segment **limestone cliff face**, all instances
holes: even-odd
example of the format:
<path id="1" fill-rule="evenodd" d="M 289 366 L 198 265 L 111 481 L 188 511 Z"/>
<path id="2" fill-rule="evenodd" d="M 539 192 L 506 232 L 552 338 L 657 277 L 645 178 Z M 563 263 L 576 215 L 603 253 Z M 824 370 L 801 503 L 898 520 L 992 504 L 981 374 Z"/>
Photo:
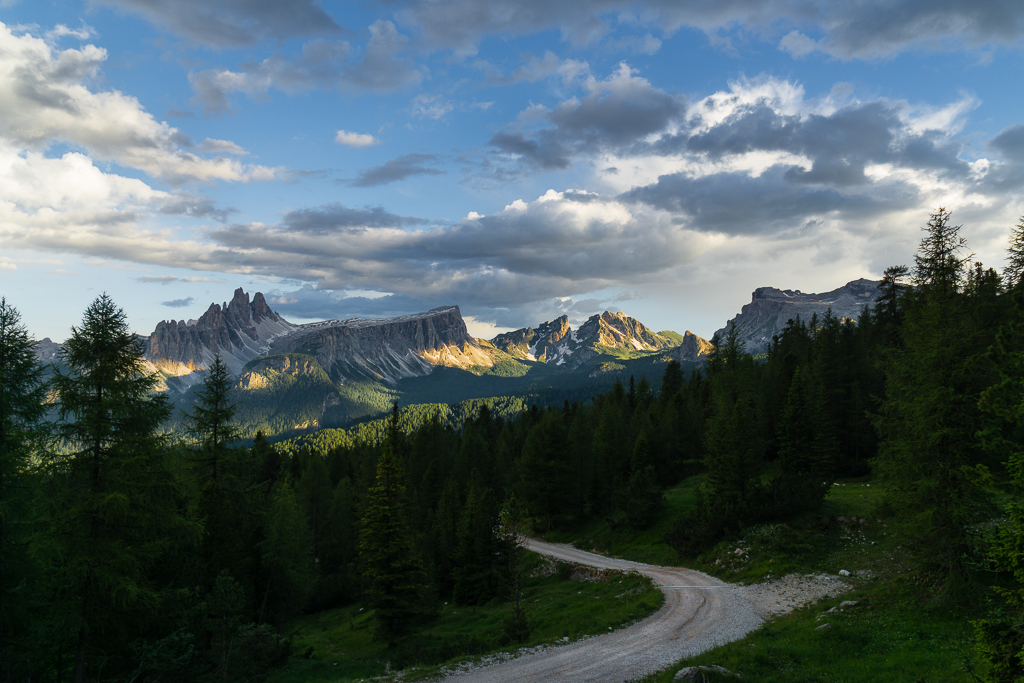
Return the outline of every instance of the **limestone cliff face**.
<path id="1" fill-rule="evenodd" d="M 878 288 L 880 281 L 861 279 L 851 282 L 835 290 L 819 294 L 806 294 L 796 290 L 781 290 L 770 287 L 757 288 L 753 293 L 751 303 L 744 305 L 739 313 L 724 327 L 715 333 L 723 340 L 731 324 L 735 323 L 737 331 L 746 344 L 746 350 L 754 355 L 767 351 L 771 344 L 772 336 L 780 334 L 789 320 L 799 318 L 807 323 L 815 313 L 820 318 L 830 309 L 836 317 L 857 320 L 865 306 L 873 304 L 879 295 Z"/>
<path id="2" fill-rule="evenodd" d="M 275 338 L 289 333 L 296 328 L 270 309 L 262 293 L 257 293 L 251 302 L 248 295 L 240 288 L 234 292 L 232 300 L 221 305 L 214 304 L 196 321 L 161 321 L 146 342 L 146 358 L 167 375 L 183 376 L 208 367 L 218 353 L 231 372 L 237 375 L 245 363 L 267 352 L 270 342 Z"/>
<path id="3" fill-rule="evenodd" d="M 401 379 L 429 374 L 436 365 L 466 368 L 493 366 L 495 349 L 487 349 L 470 336 L 457 306 L 435 308 L 425 313 L 386 319 L 354 319 L 342 321 L 329 321 L 300 326 L 291 334 L 276 341 L 272 346 L 273 353 L 299 352 L 313 356 L 337 383 L 354 378 L 367 378 L 393 383 Z"/>

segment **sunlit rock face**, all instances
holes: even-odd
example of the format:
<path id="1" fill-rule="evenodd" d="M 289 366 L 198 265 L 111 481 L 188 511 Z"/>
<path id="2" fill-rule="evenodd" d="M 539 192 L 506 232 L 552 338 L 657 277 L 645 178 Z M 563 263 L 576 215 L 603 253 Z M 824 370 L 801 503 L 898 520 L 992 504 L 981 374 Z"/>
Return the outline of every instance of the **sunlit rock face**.
<path id="1" fill-rule="evenodd" d="M 714 350 L 714 346 L 708 341 L 696 335 L 689 331 L 685 331 L 682 343 L 677 347 L 666 352 L 680 362 L 687 362 L 689 363 L 702 361 Z"/>
<path id="2" fill-rule="evenodd" d="M 481 344 L 470 336 L 457 306 L 442 307 L 424 313 L 385 319 L 331 320 L 301 325 L 289 323 L 269 307 L 262 293 L 256 293 L 251 302 L 247 294 L 239 287 L 230 302 L 212 305 L 197 321 L 162 321 L 146 341 L 146 357 L 163 376 L 179 378 L 174 385 L 183 388 L 200 380 L 218 353 L 231 374 L 238 377 L 247 363 L 260 356 L 297 352 L 313 356 L 335 381 L 340 383 L 353 378 L 373 379 L 393 383 L 403 378 L 427 375 L 437 365 L 472 369 L 490 367 L 500 352 Z"/>
<path id="3" fill-rule="evenodd" d="M 248 295 L 240 288 L 234 292 L 232 300 L 221 305 L 214 304 L 196 321 L 161 321 L 146 342 L 146 358 L 165 375 L 179 377 L 208 368 L 218 353 L 232 375 L 237 375 L 248 361 L 265 354 L 274 339 L 292 333 L 296 327 L 271 310 L 262 293 L 257 293 L 251 302 Z"/>
<path id="4" fill-rule="evenodd" d="M 744 305 L 740 313 L 716 333 L 720 340 L 724 339 L 731 324 L 735 323 L 737 332 L 746 345 L 746 350 L 756 355 L 767 351 L 771 345 L 773 335 L 780 335 L 789 320 L 799 318 L 807 324 L 815 313 L 820 319 L 830 309 L 835 317 L 858 320 L 865 306 L 872 305 L 879 295 L 880 281 L 860 279 L 851 282 L 835 290 L 819 294 L 806 294 L 796 290 L 781 290 L 770 287 L 757 288 L 753 293 L 751 303 Z"/>
<path id="5" fill-rule="evenodd" d="M 535 328 L 525 328 L 497 336 L 490 342 L 497 348 L 517 358 L 551 363 L 571 370 L 579 367 L 601 353 L 645 351 L 656 351 L 673 347 L 675 342 L 646 328 L 642 323 L 622 313 L 606 312 L 590 318 L 575 331 L 570 327 L 566 316 L 539 325 Z"/>
<path id="6" fill-rule="evenodd" d="M 366 319 L 334 320 L 300 326 L 290 335 L 274 342 L 272 353 L 298 352 L 313 356 L 337 383 L 358 377 L 394 383 L 401 379 L 429 374 L 437 365 L 469 369 L 490 367 L 494 364 L 495 350 L 485 347 L 469 335 L 458 306 L 446 306 L 423 313 L 384 319 Z"/>
<path id="7" fill-rule="evenodd" d="M 549 352 L 555 352 L 559 344 L 563 342 L 569 336 L 571 329 L 568 323 L 568 317 L 564 315 L 554 320 L 545 322 L 535 328 L 524 328 L 496 336 L 491 342 L 495 347 L 514 357 L 519 359 L 544 362 L 548 360 Z"/>

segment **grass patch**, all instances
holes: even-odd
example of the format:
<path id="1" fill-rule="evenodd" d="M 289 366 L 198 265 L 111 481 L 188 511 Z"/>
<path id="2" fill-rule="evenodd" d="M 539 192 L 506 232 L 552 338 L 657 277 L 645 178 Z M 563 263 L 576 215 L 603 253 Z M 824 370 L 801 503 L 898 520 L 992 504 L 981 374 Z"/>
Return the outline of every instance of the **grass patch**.
<path id="1" fill-rule="evenodd" d="M 816 683 L 824 681 L 850 683 L 873 683 L 880 681 L 935 683 L 971 681 L 973 632 L 968 622 L 970 615 L 963 611 L 922 604 L 919 594 L 912 585 L 898 581 L 866 586 L 840 597 L 825 600 L 773 620 L 742 640 L 719 647 L 645 679 L 645 683 L 668 683 L 677 671 L 688 666 L 717 665 L 743 675 L 743 679 L 763 683 Z M 826 610 L 850 600 L 858 604 L 825 615 Z M 710 681 L 730 680 L 726 677 L 706 674 Z"/>
<path id="2" fill-rule="evenodd" d="M 643 680 L 647 683 L 667 683 L 682 667 L 718 665 L 742 674 L 744 680 L 768 683 L 905 681 L 909 683 L 974 681 L 973 630 L 968 621 L 981 617 L 977 611 L 940 605 L 934 599 L 936 579 L 916 569 L 911 556 L 876 512 L 885 490 L 870 478 L 841 480 L 831 487 L 821 509 L 782 522 L 753 526 L 727 538 L 697 557 L 681 558 L 660 538 L 673 519 L 694 504 L 694 494 L 702 478 L 698 475 L 666 491 L 666 503 L 652 529 L 637 533 L 609 529 L 604 522 L 550 536 L 556 540 L 630 559 L 660 564 L 681 564 L 732 582 L 754 583 L 794 573 L 837 573 L 844 569 L 852 573 L 853 591 L 836 598 L 827 599 L 774 619 L 744 639 L 717 648 Z M 859 604 L 821 616 L 825 611 L 849 599 Z M 709 681 L 739 680 L 704 672 Z M 828 622 L 828 629 L 814 630 Z"/>
<path id="3" fill-rule="evenodd" d="M 440 615 L 390 651 L 374 638 L 372 613 L 356 605 L 305 616 L 291 622 L 285 631 L 292 641 L 293 658 L 269 675 L 269 683 L 321 683 L 356 680 L 383 675 L 389 666 L 392 671 L 409 667 L 405 681 L 433 675 L 440 666 L 474 656 L 581 637 L 606 632 L 644 618 L 660 607 L 664 596 L 647 579 L 636 574 L 606 572 L 598 579 L 584 577 L 566 567 L 557 572 L 555 564 L 528 552 L 525 605 L 536 623 L 529 641 L 515 646 L 501 645 L 500 625 L 507 612 L 507 605 L 497 600 L 480 607 L 444 606 Z"/>
<path id="4" fill-rule="evenodd" d="M 842 569 L 878 576 L 891 577 L 909 568 L 906 553 L 890 538 L 887 524 L 877 516 L 876 508 L 885 492 L 877 483 L 861 479 L 843 481 L 832 487 L 820 510 L 795 516 L 787 521 L 753 526 L 723 541 L 685 564 L 731 582 L 754 582 L 791 573 L 825 573 L 836 574 Z"/>

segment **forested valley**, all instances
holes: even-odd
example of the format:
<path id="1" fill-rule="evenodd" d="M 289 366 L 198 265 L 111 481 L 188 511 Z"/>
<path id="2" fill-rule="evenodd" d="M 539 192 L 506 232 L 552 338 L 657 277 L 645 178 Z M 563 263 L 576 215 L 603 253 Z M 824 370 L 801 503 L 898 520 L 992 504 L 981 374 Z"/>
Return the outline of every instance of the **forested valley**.
<path id="1" fill-rule="evenodd" d="M 705 368 L 686 375 L 677 362 L 668 363 L 661 377 L 633 379 L 589 400 L 496 415 L 486 401 L 455 430 L 436 415 L 402 423 L 402 407 L 360 439 L 284 450 L 259 437 L 245 448 L 232 421 L 231 378 L 219 362 L 211 368 L 195 407 L 181 418 L 185 432 L 168 433 L 169 405 L 142 370 L 142 351 L 118 305 L 106 294 L 96 299 L 63 347 L 64 369 L 49 375 L 35 360 L 34 345 L 10 301 L 0 305 L 0 681 L 137 681 L 254 680 L 298 653 L 289 639 L 288 623 L 300 615 L 356 604 L 373 611 L 373 634 L 404 664 L 453 654 L 409 650 L 409 638 L 436 618 L 444 605 L 508 604 L 506 617 L 480 641 L 496 645 L 522 643 L 533 628 L 529 606 L 520 602 L 523 534 L 564 533 L 590 523 L 626 532 L 647 530 L 664 511 L 664 491 L 691 477 L 701 477 L 694 504 L 674 518 L 663 538 L 682 564 L 751 526 L 818 510 L 836 479 L 873 476 L 886 487 L 880 514 L 930 579 L 929 598 L 939 604 L 975 605 L 976 658 L 987 681 L 1012 681 L 1024 675 L 1024 505 L 1024 220 L 1012 230 L 1008 265 L 1000 274 L 974 261 L 947 210 L 931 215 L 913 265 L 888 268 L 880 301 L 856 321 L 836 319 L 829 310 L 808 320 L 792 320 L 763 357 L 749 355 L 735 329 L 719 340 Z"/>

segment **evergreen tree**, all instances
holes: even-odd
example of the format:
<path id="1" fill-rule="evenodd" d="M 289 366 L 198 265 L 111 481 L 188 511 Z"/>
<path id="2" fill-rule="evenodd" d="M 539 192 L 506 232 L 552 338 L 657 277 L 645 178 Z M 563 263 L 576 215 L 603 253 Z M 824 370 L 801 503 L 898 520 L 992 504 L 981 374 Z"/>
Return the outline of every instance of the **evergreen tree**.
<path id="1" fill-rule="evenodd" d="M 789 394 L 782 416 L 780 428 L 779 467 L 780 473 L 772 483 L 779 512 L 787 512 L 819 508 L 828 490 L 828 479 L 832 472 L 832 457 L 831 440 L 823 414 L 824 403 L 813 399 L 806 373 L 797 368 L 790 386 Z"/>
<path id="2" fill-rule="evenodd" d="M 915 262 L 915 290 L 907 290 L 901 298 L 904 319 L 901 330 L 902 347 L 894 348 L 885 356 L 886 392 L 876 424 L 882 439 L 877 465 L 887 484 L 887 505 L 908 537 L 919 543 L 920 557 L 943 574 L 946 594 L 958 601 L 966 596 L 972 528 L 981 518 L 984 495 L 971 471 L 983 458 L 975 435 L 981 425 L 977 404 L 980 392 L 991 380 L 980 358 L 981 340 L 993 332 L 974 329 L 965 309 L 966 258 L 961 255 L 965 245 L 947 211 L 940 208 L 931 216 Z"/>
<path id="3" fill-rule="evenodd" d="M 8 681 L 25 674 L 16 663 L 23 661 L 29 605 L 24 590 L 16 590 L 31 576 L 31 568 L 25 550 L 31 522 L 29 507 L 33 483 L 29 475 L 32 454 L 37 449 L 42 430 L 46 386 L 42 378 L 42 369 L 35 357 L 35 343 L 30 339 L 17 310 L 0 297 L 0 681 Z"/>
<path id="4" fill-rule="evenodd" d="M 513 493 L 502 507 L 499 516 L 498 537 L 502 547 L 502 553 L 506 561 L 506 576 L 511 602 L 510 612 L 504 626 L 505 636 L 512 642 L 521 642 L 527 639 L 531 630 L 531 619 L 529 613 L 525 610 L 522 586 L 521 566 L 527 538 L 526 531 L 526 515 Z"/>
<path id="5" fill-rule="evenodd" d="M 1003 271 L 1003 277 L 1008 289 L 1016 289 L 1024 279 L 1024 216 L 1022 216 L 1016 225 L 1012 227 L 1007 254 L 1007 263 Z"/>
<path id="6" fill-rule="evenodd" d="M 398 429 L 398 409 L 395 403 L 389 427 L 389 438 L 378 462 L 375 483 L 369 492 L 360 543 L 360 549 L 365 569 L 367 604 L 374 609 L 378 636 L 392 644 L 409 629 L 415 618 L 421 614 L 422 586 L 422 570 L 411 543 L 405 517 L 405 487 L 403 471 L 394 452 Z"/>
<path id="7" fill-rule="evenodd" d="M 673 359 L 667 364 L 663 374 L 659 399 L 664 405 L 669 402 L 683 389 L 684 379 L 681 366 L 677 360 Z"/>
<path id="8" fill-rule="evenodd" d="M 69 372 L 56 372 L 53 383 L 58 398 L 57 425 L 63 444 L 57 453 L 49 454 L 43 465 L 53 485 L 46 503 L 35 546 L 49 591 L 51 624 L 75 653 L 73 683 L 84 681 L 88 653 L 115 646 L 127 636 L 134 616 L 144 620 L 160 604 L 163 587 L 150 582 L 149 570 L 158 559 L 172 551 L 177 541 L 192 541 L 199 529 L 181 516 L 175 480 L 165 467 L 165 437 L 158 431 L 171 412 L 165 396 L 152 394 L 157 380 L 144 372 L 142 343 L 128 330 L 125 313 L 104 293 L 87 308 L 81 327 L 75 327 L 61 351 Z"/>
<path id="9" fill-rule="evenodd" d="M 915 256 L 915 266 L 913 274 L 913 283 L 918 287 L 928 291 L 930 298 L 947 300 L 960 291 L 963 284 L 965 268 L 973 255 L 963 253 L 966 247 L 966 239 L 958 233 L 963 226 L 951 225 L 951 213 L 942 207 L 929 216 L 929 220 L 922 230 L 926 233 Z"/>
<path id="10" fill-rule="evenodd" d="M 196 405 L 191 412 L 184 413 L 187 432 L 197 441 L 199 447 L 200 459 L 209 469 L 210 476 L 213 480 L 217 479 L 228 444 L 240 438 L 240 430 L 231 423 L 236 411 L 236 405 L 231 402 L 232 380 L 218 353 L 204 378 L 202 389 L 198 392 Z"/>
<path id="11" fill-rule="evenodd" d="M 478 472 L 474 470 L 471 477 L 466 503 L 462 515 L 458 537 L 453 597 L 456 602 L 467 605 L 482 604 L 491 599 L 497 591 L 495 564 L 496 545 L 494 534 L 497 518 L 490 491 L 484 487 Z"/>
<path id="12" fill-rule="evenodd" d="M 622 506 L 626 523 L 634 529 L 642 529 L 650 526 L 662 502 L 662 492 L 657 483 L 657 476 L 653 465 L 646 431 L 642 429 L 635 442 L 632 457 L 632 471 L 624 492 L 624 502 Z"/>
<path id="13" fill-rule="evenodd" d="M 567 432 L 561 412 L 552 410 L 544 414 L 539 423 L 528 434 L 518 466 L 521 474 L 520 490 L 522 497 L 526 501 L 531 514 L 544 519 L 548 528 L 552 528 L 556 520 L 566 509 L 567 501 L 564 493 L 569 487 L 570 475 L 567 458 L 568 453 Z"/>
<path id="14" fill-rule="evenodd" d="M 450 476 L 437 505 L 436 513 L 432 510 L 430 549 L 434 584 L 440 596 L 445 597 L 451 596 L 455 581 L 454 560 L 458 544 L 459 522 L 462 508 L 458 486 L 454 478 Z"/>
<path id="15" fill-rule="evenodd" d="M 304 608 L 313 587 L 314 574 L 310 554 L 312 544 L 308 521 L 301 510 L 292 487 L 286 482 L 276 485 L 271 492 L 262 524 L 262 540 L 259 544 L 261 564 L 262 594 L 258 622 L 272 624 L 280 634 L 286 620 L 298 613 Z"/>

